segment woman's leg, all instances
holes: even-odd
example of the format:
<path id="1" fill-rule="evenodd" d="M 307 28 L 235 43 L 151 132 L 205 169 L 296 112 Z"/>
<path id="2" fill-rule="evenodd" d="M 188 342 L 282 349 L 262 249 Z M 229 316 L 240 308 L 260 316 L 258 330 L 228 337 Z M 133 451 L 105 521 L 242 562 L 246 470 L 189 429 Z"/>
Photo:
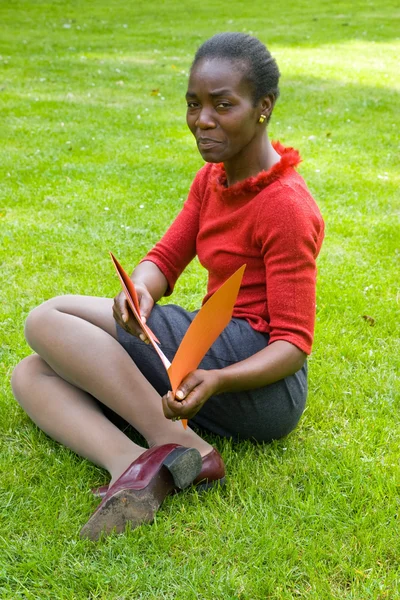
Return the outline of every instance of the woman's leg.
<path id="1" fill-rule="evenodd" d="M 106 418 L 99 406 L 92 396 L 67 382 L 56 374 L 40 356 L 32 355 L 24 359 L 14 370 L 12 384 L 15 397 L 34 422 L 51 437 L 79 454 L 109 471 L 114 480 L 145 450 L 133 442 Z"/>
<path id="2" fill-rule="evenodd" d="M 18 400 L 34 421 L 52 437 L 93 461 L 106 467 L 114 479 L 144 450 L 128 439 L 107 420 L 94 402 L 95 398 L 113 410 L 134 426 L 146 439 L 150 446 L 172 442 L 196 448 L 205 456 L 212 448 L 189 428 L 185 431 L 180 423 L 167 420 L 163 414 L 160 397 L 151 385 L 143 376 L 116 339 L 116 328 L 112 313 L 112 300 L 81 296 L 65 296 L 52 299 L 32 311 L 27 320 L 26 329 L 27 341 L 40 357 L 24 361 L 17 367 L 13 376 L 13 389 Z M 104 458 L 104 447 L 107 454 L 113 454 L 113 459 Z M 76 434 L 78 423 L 83 423 Z M 110 434 L 113 442 L 110 448 Z"/>

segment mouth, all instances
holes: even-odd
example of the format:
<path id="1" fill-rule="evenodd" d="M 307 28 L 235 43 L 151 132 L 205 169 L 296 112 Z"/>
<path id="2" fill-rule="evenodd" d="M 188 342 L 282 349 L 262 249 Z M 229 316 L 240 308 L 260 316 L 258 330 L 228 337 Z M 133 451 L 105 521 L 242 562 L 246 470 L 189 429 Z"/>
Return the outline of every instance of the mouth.
<path id="1" fill-rule="evenodd" d="M 197 139 L 197 144 L 199 148 L 205 150 L 214 148 L 216 146 L 221 143 L 217 140 L 210 138 L 209 138 L 202 137 Z"/>

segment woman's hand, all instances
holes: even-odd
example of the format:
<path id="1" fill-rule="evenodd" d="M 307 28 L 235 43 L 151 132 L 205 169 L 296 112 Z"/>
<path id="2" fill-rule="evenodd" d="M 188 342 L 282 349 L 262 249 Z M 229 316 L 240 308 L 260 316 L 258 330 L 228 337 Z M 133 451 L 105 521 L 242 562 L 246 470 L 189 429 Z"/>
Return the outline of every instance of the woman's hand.
<path id="1" fill-rule="evenodd" d="M 198 412 L 209 398 L 219 392 L 219 386 L 220 378 L 218 370 L 210 370 L 208 371 L 199 369 L 190 373 L 179 386 L 175 398 L 170 391 L 162 398 L 163 409 L 165 417 L 171 419 L 178 417 L 185 419 L 190 419 Z"/>
<path id="2" fill-rule="evenodd" d="M 139 325 L 138 324 L 130 309 L 124 292 L 122 291 L 114 298 L 113 311 L 114 318 L 119 325 L 129 333 L 141 338 L 144 341 L 148 341 Z M 153 298 L 145 285 L 141 283 L 135 283 L 135 287 L 139 301 L 140 311 L 142 317 L 142 321 L 145 323 L 149 317 L 154 304 Z"/>

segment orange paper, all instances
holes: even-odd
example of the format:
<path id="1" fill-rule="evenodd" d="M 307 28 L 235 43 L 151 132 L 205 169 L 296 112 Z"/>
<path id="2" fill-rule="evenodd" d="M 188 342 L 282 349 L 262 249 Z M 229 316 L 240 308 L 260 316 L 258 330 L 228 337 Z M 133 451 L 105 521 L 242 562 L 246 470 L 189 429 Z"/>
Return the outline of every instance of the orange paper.
<path id="1" fill-rule="evenodd" d="M 159 346 L 159 341 L 151 330 L 141 319 L 140 308 L 134 284 L 113 255 L 110 253 L 132 312 L 142 330 L 153 346 L 163 363 L 168 373 L 173 394 L 175 395 L 179 385 L 188 374 L 197 368 L 206 353 L 231 320 L 233 311 L 246 265 L 239 268 L 213 295 L 202 307 L 192 322 L 183 339 L 172 362 L 167 359 Z M 182 420 L 183 425 L 186 429 L 187 420 Z"/>

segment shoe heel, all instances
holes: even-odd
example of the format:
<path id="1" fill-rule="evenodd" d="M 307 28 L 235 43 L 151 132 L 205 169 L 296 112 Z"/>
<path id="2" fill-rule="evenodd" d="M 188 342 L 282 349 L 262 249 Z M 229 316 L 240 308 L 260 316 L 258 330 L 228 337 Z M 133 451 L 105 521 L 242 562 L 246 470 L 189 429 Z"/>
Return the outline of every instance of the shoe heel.
<path id="1" fill-rule="evenodd" d="M 176 448 L 164 459 L 163 464 L 169 471 L 173 478 L 175 486 L 180 489 L 183 489 L 189 486 L 199 474 L 202 468 L 202 459 L 199 451 L 194 448 L 186 448 L 181 446 L 181 447 Z"/>

